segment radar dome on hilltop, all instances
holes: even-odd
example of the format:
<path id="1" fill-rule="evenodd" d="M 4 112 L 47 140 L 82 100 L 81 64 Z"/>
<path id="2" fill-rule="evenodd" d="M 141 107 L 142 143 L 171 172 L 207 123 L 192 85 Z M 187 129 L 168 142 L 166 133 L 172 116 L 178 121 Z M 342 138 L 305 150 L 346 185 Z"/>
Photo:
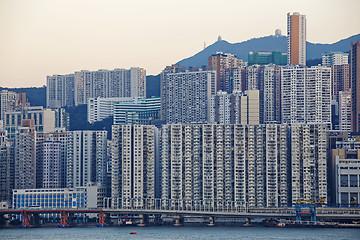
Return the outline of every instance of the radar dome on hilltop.
<path id="1" fill-rule="evenodd" d="M 280 29 L 276 29 L 275 32 L 275 36 L 277 37 L 281 36 L 281 30 Z"/>
<path id="2" fill-rule="evenodd" d="M 222 41 L 222 38 L 220 34 L 218 37 L 218 40 L 216 41 Z"/>

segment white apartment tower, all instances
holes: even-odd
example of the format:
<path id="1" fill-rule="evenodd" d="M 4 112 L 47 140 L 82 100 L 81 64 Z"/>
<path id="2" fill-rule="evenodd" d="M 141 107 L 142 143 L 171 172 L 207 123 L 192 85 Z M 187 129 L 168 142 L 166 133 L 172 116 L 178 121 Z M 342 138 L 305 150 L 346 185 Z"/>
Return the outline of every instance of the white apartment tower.
<path id="1" fill-rule="evenodd" d="M 306 15 L 302 15 L 297 12 L 292 13 L 294 14 L 287 13 L 287 55 L 288 59 L 287 63 L 289 64 L 301 65 L 306 66 Z"/>
<path id="2" fill-rule="evenodd" d="M 331 53 L 326 53 L 322 54 L 322 64 L 323 66 L 340 65 L 348 64 L 349 53 L 339 52 L 329 52 Z"/>
<path id="3" fill-rule="evenodd" d="M 100 70 L 96 71 L 91 71 L 83 70 L 74 74 L 75 88 L 75 95 L 74 97 L 76 106 L 82 104 L 87 104 L 89 98 L 95 98 L 99 97 L 103 98 L 122 97 L 139 97 L 146 98 L 146 73 L 145 69 L 135 67 L 128 69 Z"/>
<path id="4" fill-rule="evenodd" d="M 315 66 L 309 68 L 298 66 L 289 66 L 282 69 L 281 80 L 281 107 L 282 123 L 292 124 L 293 123 L 331 123 L 331 67 Z"/>
<path id="5" fill-rule="evenodd" d="M 49 108 L 56 108 L 69 107 L 74 106 L 75 101 L 74 97 L 75 85 L 74 78 L 74 74 L 70 74 L 66 75 L 59 75 L 47 76 L 46 99 L 46 106 Z"/>
<path id="6" fill-rule="evenodd" d="M 197 203 L 223 205 L 232 201 L 238 206 L 260 207 L 287 206 L 289 199 L 288 180 L 288 125 L 221 125 L 213 124 L 201 125 L 197 124 L 187 125 L 174 125 L 163 125 L 162 134 L 161 162 L 162 166 L 162 199 L 182 200 L 184 204 Z"/>
<path id="7" fill-rule="evenodd" d="M 157 136 L 157 127 L 150 125 L 112 125 L 112 165 L 112 179 L 111 192 L 112 198 L 122 198 L 125 205 L 129 199 L 132 198 L 139 199 L 134 203 L 138 206 L 142 206 L 146 203 L 142 200 L 145 198 L 150 199 L 155 199 L 155 180 L 156 150 L 158 137 Z"/>
<path id="8" fill-rule="evenodd" d="M 209 116 L 210 105 L 209 107 L 210 96 L 216 94 L 216 71 L 204 71 L 200 69 L 199 71 L 180 71 L 178 67 L 174 66 L 166 68 L 161 74 L 161 104 L 162 118 L 167 123 L 207 123 Z"/>
<path id="9" fill-rule="evenodd" d="M 352 105 L 351 104 L 351 91 L 340 91 L 339 94 L 339 130 L 348 131 L 346 132 L 351 132 L 351 109 Z"/>
<path id="10" fill-rule="evenodd" d="M 37 188 L 61 188 L 66 186 L 66 166 L 67 134 L 64 129 L 56 129 L 56 132 L 46 133 L 36 133 L 36 142 L 37 182 Z"/>
<path id="11" fill-rule="evenodd" d="M 67 131 L 67 145 L 66 182 L 66 187 L 77 187 L 86 186 L 90 183 L 95 183 L 105 187 L 106 182 L 107 168 L 107 131 Z"/>
<path id="12" fill-rule="evenodd" d="M 327 124 L 292 124 L 291 129 L 291 146 L 292 192 L 292 204 L 299 200 L 303 200 L 312 201 L 316 203 L 323 200 L 325 204 L 328 202 L 327 195 Z"/>

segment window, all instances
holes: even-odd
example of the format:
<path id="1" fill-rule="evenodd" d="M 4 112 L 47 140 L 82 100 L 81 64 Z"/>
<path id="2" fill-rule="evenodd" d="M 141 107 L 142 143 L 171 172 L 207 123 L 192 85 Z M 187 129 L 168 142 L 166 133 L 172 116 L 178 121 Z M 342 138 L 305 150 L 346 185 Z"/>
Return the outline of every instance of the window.
<path id="1" fill-rule="evenodd" d="M 340 183 L 341 187 L 348 187 L 348 175 L 341 175 L 340 178 Z"/>
<path id="2" fill-rule="evenodd" d="M 358 176 L 356 175 L 350 175 L 350 187 L 358 187 Z"/>

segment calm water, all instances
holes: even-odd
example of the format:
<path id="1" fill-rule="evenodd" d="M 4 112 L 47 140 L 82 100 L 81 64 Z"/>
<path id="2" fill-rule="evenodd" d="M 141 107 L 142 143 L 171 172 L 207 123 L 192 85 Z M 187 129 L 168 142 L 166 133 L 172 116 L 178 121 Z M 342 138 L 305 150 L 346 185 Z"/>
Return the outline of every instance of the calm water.
<path id="1" fill-rule="evenodd" d="M 214 227 L 199 226 L 193 227 L 185 226 L 181 227 L 163 226 L 155 227 L 109 227 L 105 228 L 89 227 L 77 227 L 64 229 L 45 227 L 47 228 L 13 229 L 0 229 L 0 239 L 45 239 L 49 240 L 62 239 L 70 240 L 75 239 L 104 239 L 108 240 L 115 239 L 179 239 L 193 240 L 226 239 L 315 239 L 352 239 L 350 240 L 360 239 L 360 229 L 316 229 L 294 228 L 277 228 L 255 227 L 218 226 Z M 133 231 L 138 233 L 135 235 L 130 235 Z"/>

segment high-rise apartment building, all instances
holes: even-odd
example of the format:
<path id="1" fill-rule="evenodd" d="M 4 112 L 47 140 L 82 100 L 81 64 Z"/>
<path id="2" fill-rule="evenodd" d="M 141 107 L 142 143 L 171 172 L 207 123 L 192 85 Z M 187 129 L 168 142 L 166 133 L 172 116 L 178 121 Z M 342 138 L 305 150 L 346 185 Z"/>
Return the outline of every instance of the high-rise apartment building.
<path id="1" fill-rule="evenodd" d="M 5 120 L 5 114 L 6 112 L 19 111 L 26 107 L 28 107 L 31 105 L 27 102 L 26 97 L 26 93 L 17 93 L 10 91 L 6 90 L 2 90 L 0 93 L 0 120 Z"/>
<path id="2" fill-rule="evenodd" d="M 352 41 L 351 46 L 351 51 L 350 68 L 351 80 L 352 100 L 352 131 L 355 132 L 359 132 L 360 130 L 360 42 L 358 39 L 358 41 L 354 43 Z"/>
<path id="3" fill-rule="evenodd" d="M 295 11 L 293 14 L 288 13 L 287 16 L 287 63 L 289 64 L 302 65 L 306 66 L 306 15 L 302 15 Z"/>
<path id="4" fill-rule="evenodd" d="M 351 93 L 348 89 L 348 91 L 340 91 L 339 94 L 339 130 L 348 131 L 346 132 L 351 132 Z"/>
<path id="5" fill-rule="evenodd" d="M 161 74 L 161 105 L 162 119 L 167 123 L 207 123 L 209 116 L 209 104 L 210 96 L 216 94 L 216 71 L 204 71 L 200 69 L 197 71 L 186 71 L 185 69 L 181 69 L 177 66 L 166 67 Z"/>
<path id="6" fill-rule="evenodd" d="M 106 183 L 107 173 L 107 131 L 67 131 L 67 149 L 66 178 L 66 187 L 75 187 L 86 186 L 91 183 L 95 183 L 104 187 Z"/>
<path id="7" fill-rule="evenodd" d="M 28 120 L 22 120 L 22 127 L 19 127 L 15 135 L 15 146 L 14 150 L 15 154 L 14 181 L 14 188 L 19 189 L 36 188 L 36 147 L 35 143 L 36 139 L 35 134 L 34 119 Z"/>
<path id="8" fill-rule="evenodd" d="M 122 198 L 125 204 L 130 203 L 129 199 L 132 198 L 136 199 L 135 206 L 143 206 L 149 202 L 144 202 L 144 198 L 151 199 L 155 199 L 156 185 L 156 177 L 157 151 L 158 131 L 155 126 L 147 125 L 113 125 L 112 130 L 112 162 L 111 166 L 112 170 L 112 189 L 111 194 L 113 198 Z"/>
<path id="9" fill-rule="evenodd" d="M 340 65 L 348 64 L 349 55 L 348 53 L 340 52 L 328 52 L 330 53 L 326 53 L 322 54 L 322 64 L 323 66 Z"/>
<path id="10" fill-rule="evenodd" d="M 59 75 L 47 76 L 46 93 L 46 106 L 49 108 L 53 108 L 70 107 L 74 106 L 75 102 L 74 95 L 75 87 L 74 74 L 69 74 L 67 75 Z"/>
<path id="11" fill-rule="evenodd" d="M 89 98 L 95 98 L 99 97 L 103 98 L 122 97 L 137 97 L 146 98 L 146 71 L 142 68 L 134 67 L 136 68 L 108 70 L 88 71 L 84 70 L 74 74 L 75 88 L 75 105 L 87 104 Z"/>
<path id="12" fill-rule="evenodd" d="M 262 90 L 263 94 L 261 108 L 263 111 L 262 118 L 264 124 L 268 124 L 272 123 L 272 124 L 281 122 L 281 73 L 282 67 L 271 64 L 264 66 L 263 72 L 263 86 Z"/>
<path id="13" fill-rule="evenodd" d="M 339 101 L 339 92 L 342 91 L 349 91 L 350 89 L 350 77 L 349 64 L 343 64 L 341 65 L 331 65 L 332 74 L 331 74 L 332 94 L 332 99 Z"/>
<path id="14" fill-rule="evenodd" d="M 292 204 L 299 200 L 304 200 L 311 201 L 316 203 L 321 202 L 328 203 L 327 194 L 328 189 L 327 184 L 327 131 L 328 129 L 326 124 L 291 124 L 291 161 L 292 195 Z"/>
<path id="15" fill-rule="evenodd" d="M 226 77 L 225 86 L 225 92 L 229 93 L 238 92 L 244 92 L 246 89 L 246 71 L 245 67 L 238 67 L 236 68 L 229 68 L 225 70 L 225 79 Z"/>
<path id="16" fill-rule="evenodd" d="M 288 136 L 289 131 L 287 125 L 222 125 L 213 124 L 203 125 L 196 124 L 188 125 L 174 125 L 163 125 L 162 134 L 162 148 L 161 152 L 162 164 L 162 199 L 184 200 L 178 204 L 200 204 L 200 200 L 205 204 L 216 204 L 220 206 L 232 201 L 238 206 L 261 207 L 287 206 L 289 199 L 288 156 Z"/>
<path id="17" fill-rule="evenodd" d="M 331 124 L 331 68 L 322 66 L 314 66 L 309 68 L 298 66 L 289 66 L 284 68 L 283 66 L 281 78 L 281 95 L 282 123 L 326 123 Z"/>
<path id="18" fill-rule="evenodd" d="M 63 129 L 56 129 L 55 132 L 49 133 L 36 133 L 36 162 L 37 188 L 62 188 L 66 186 L 66 162 L 67 158 L 66 154 L 67 148 L 67 132 Z"/>
<path id="19" fill-rule="evenodd" d="M 262 123 L 263 120 L 262 115 L 262 109 L 260 95 L 260 91 L 258 90 L 246 90 L 244 94 L 240 97 L 241 101 L 240 108 L 240 116 L 241 114 L 240 120 L 241 124 L 258 124 Z"/>
<path id="20" fill-rule="evenodd" d="M 208 60 L 208 65 L 212 70 L 216 71 L 216 87 L 217 87 L 216 91 L 223 90 L 221 91 L 226 91 L 226 69 L 240 67 L 243 63 L 243 61 L 239 59 L 234 55 L 227 53 L 218 52 L 218 53 L 211 55 Z"/>
<path id="21" fill-rule="evenodd" d="M 11 144 L 11 143 L 7 141 L 0 144 L 0 202 L 4 201 L 9 202 L 11 202 L 12 196 L 12 190 L 14 187 L 14 148 Z"/>

